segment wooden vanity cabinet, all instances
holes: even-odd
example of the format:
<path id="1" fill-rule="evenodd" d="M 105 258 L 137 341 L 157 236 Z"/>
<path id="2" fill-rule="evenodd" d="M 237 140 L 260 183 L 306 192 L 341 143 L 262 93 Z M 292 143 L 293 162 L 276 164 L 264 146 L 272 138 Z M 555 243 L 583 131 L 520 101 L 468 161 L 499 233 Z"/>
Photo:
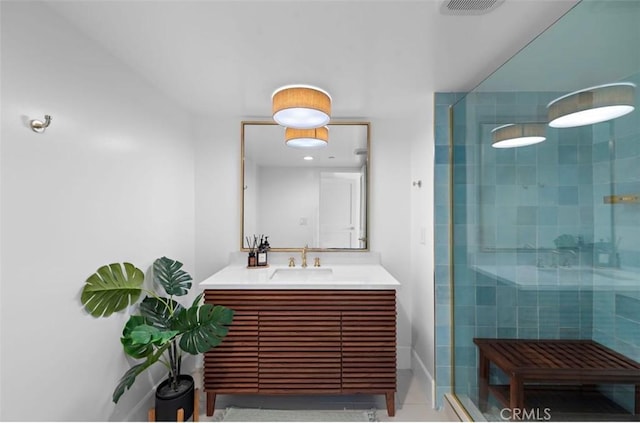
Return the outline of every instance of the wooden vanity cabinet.
<path id="1" fill-rule="evenodd" d="M 229 333 L 220 345 L 206 353 L 204 359 L 204 389 L 207 394 L 207 416 L 213 415 L 216 394 L 385 394 L 388 416 L 395 416 L 396 366 L 396 290 L 242 290 L 206 289 L 205 302 L 232 308 L 235 314 Z"/>

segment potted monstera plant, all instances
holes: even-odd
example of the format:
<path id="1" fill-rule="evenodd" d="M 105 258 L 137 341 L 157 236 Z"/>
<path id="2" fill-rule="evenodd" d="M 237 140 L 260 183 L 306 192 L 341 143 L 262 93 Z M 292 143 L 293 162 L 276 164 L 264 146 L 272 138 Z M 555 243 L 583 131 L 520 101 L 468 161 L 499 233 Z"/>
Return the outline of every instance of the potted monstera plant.
<path id="1" fill-rule="evenodd" d="M 130 263 L 116 263 L 103 266 L 88 278 L 82 291 L 81 300 L 87 311 L 94 317 L 106 317 L 137 304 L 136 311 L 129 318 L 123 329 L 121 341 L 125 353 L 135 359 L 143 361 L 136 363 L 122 376 L 113 393 L 113 401 L 117 403 L 122 394 L 133 385 L 137 376 L 155 363 L 162 363 L 168 371 L 168 376 L 156 389 L 155 414 L 158 421 L 175 421 L 178 409 L 183 408 L 185 420 L 192 416 L 194 400 L 194 381 L 192 377 L 181 372 L 182 353 L 201 354 L 218 345 L 226 335 L 233 316 L 233 310 L 219 305 L 201 304 L 202 294 L 198 295 L 189 307 L 183 306 L 174 298 L 186 295 L 192 285 L 192 277 L 182 269 L 183 263 L 162 256 L 153 263 L 153 278 L 151 290 L 144 287 L 145 273 Z"/>

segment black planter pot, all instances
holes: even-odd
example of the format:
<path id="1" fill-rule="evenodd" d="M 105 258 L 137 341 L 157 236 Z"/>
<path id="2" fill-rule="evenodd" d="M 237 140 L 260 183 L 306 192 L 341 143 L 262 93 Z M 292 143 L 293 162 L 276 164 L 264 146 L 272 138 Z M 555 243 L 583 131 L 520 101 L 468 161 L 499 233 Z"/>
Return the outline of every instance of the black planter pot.
<path id="1" fill-rule="evenodd" d="M 160 384 L 156 390 L 155 401 L 155 415 L 156 421 L 177 421 L 177 412 L 181 407 L 184 411 L 184 421 L 188 420 L 192 415 L 194 411 L 194 381 L 192 377 L 188 375 L 178 375 L 178 391 L 171 389 L 169 379 L 165 380 Z"/>

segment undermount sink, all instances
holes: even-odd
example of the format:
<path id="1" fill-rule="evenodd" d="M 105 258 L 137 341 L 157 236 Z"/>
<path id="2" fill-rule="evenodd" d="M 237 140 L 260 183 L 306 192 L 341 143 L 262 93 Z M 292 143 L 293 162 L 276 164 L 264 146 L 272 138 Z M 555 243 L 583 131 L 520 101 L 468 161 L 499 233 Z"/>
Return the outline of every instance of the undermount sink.
<path id="1" fill-rule="evenodd" d="M 332 279 L 333 271 L 331 268 L 321 268 L 309 267 L 307 268 L 279 268 L 274 271 L 270 278 L 273 281 L 290 281 L 294 282 L 307 281 L 328 281 Z"/>

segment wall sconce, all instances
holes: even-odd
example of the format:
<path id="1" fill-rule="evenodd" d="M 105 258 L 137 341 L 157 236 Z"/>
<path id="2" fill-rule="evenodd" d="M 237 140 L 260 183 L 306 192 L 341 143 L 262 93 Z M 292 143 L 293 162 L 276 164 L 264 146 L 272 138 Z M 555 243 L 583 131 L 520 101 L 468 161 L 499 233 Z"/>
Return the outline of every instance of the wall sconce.
<path id="1" fill-rule="evenodd" d="M 39 133 L 43 133 L 47 127 L 49 127 L 50 124 L 52 119 L 50 115 L 45 115 L 44 118 L 45 118 L 44 122 L 36 119 L 30 121 L 30 126 L 33 131 Z"/>
<path id="2" fill-rule="evenodd" d="M 279 124 L 286 127 L 300 129 L 306 129 L 322 127 L 328 123 L 330 119 L 331 109 L 331 97 L 327 92 L 319 88 L 307 85 L 289 85 L 277 89 L 272 95 L 272 107 L 273 119 Z"/>
<path id="3" fill-rule="evenodd" d="M 492 147 L 497 148 L 511 148 L 532 145 L 545 141 L 546 137 L 546 124 L 542 123 L 521 123 L 517 124 L 509 124 L 497 127 L 492 130 Z"/>
<path id="4" fill-rule="evenodd" d="M 328 136 L 329 130 L 327 126 L 317 128 L 307 129 L 285 128 L 285 142 L 287 146 L 297 148 L 320 148 L 328 145 Z"/>
<path id="5" fill-rule="evenodd" d="M 575 127 L 607 121 L 628 114 L 634 110 L 635 96 L 635 84 L 624 82 L 596 86 L 573 92 L 558 98 L 548 104 L 548 114 L 549 126 L 557 128 L 566 128 Z"/>

